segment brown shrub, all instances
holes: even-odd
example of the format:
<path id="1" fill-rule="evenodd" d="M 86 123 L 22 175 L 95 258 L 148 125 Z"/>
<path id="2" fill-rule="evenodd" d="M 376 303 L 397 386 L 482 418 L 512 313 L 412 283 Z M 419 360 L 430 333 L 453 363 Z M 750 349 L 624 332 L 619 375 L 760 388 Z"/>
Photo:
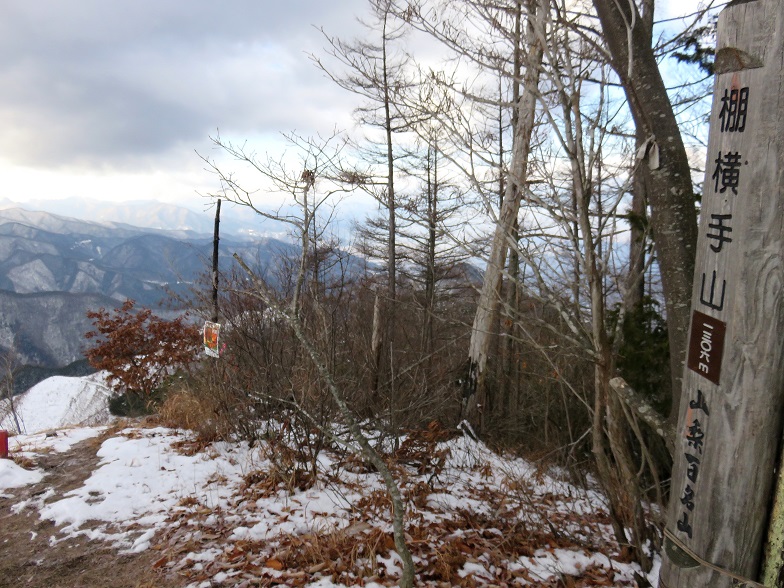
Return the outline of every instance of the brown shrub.
<path id="1" fill-rule="evenodd" d="M 143 399 L 148 399 L 162 386 L 176 369 L 187 368 L 195 359 L 200 348 L 199 330 L 189 323 L 187 314 L 171 321 L 154 316 L 150 309 L 134 309 L 135 302 L 129 298 L 120 308 L 111 310 L 87 311 L 87 317 L 91 319 L 95 329 L 85 334 L 85 338 L 92 341 L 92 346 L 84 353 L 91 366 L 97 370 L 108 370 L 107 381 L 117 394 L 129 392 L 138 395 Z"/>
<path id="2" fill-rule="evenodd" d="M 164 425 L 172 428 L 183 429 L 194 431 L 201 442 L 210 442 L 227 438 L 229 434 L 218 415 L 218 408 L 213 400 L 207 395 L 197 394 L 188 387 L 184 385 L 171 391 L 159 409 L 159 414 Z"/>

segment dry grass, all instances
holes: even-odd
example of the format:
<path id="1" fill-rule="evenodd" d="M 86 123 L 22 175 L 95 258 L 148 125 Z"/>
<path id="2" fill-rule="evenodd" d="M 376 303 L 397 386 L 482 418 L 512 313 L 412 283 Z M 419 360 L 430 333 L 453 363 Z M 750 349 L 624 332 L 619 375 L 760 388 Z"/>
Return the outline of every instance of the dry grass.
<path id="1" fill-rule="evenodd" d="M 11 454 L 10 457 L 13 462 L 20 467 L 28 470 L 32 470 L 36 468 L 36 464 L 33 460 L 28 457 L 22 455 L 16 454 Z"/>
<path id="2" fill-rule="evenodd" d="M 208 397 L 197 394 L 187 387 L 182 387 L 171 392 L 159 409 L 159 416 L 163 424 L 171 428 L 192 430 L 197 434 L 199 440 L 203 442 L 212 442 L 225 437 L 225 432 L 220 425 L 217 407 Z"/>

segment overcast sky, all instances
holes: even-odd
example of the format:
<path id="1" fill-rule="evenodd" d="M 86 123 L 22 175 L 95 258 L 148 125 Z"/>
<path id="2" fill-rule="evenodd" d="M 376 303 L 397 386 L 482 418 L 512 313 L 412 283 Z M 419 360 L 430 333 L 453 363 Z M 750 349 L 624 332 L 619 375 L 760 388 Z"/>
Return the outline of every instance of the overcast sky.
<path id="1" fill-rule="evenodd" d="M 326 43 L 314 25 L 344 37 L 354 37 L 360 30 L 355 17 L 367 13 L 366 0 L 291 0 L 285 3 L 266 0 L 121 0 L 0 0 L 0 197 L 18 201 L 75 196 L 110 199 L 155 199 L 182 203 L 200 201 L 197 192 L 206 193 L 218 187 L 194 152 L 210 154 L 209 136 L 220 130 L 222 136 L 261 141 L 295 129 L 306 134 L 350 126 L 355 99 L 325 78 L 306 57 L 309 52 L 319 52 Z"/>
<path id="2" fill-rule="evenodd" d="M 357 32 L 355 16 L 365 11 L 365 0 L 291 0 L 287 3 L 264 0 L 138 0 L 123 2 L 100 0 L 2 0 L 0 8 L 0 197 L 16 199 L 76 196 L 180 200 L 194 197 L 196 190 L 215 187 L 193 151 L 209 151 L 209 138 L 218 128 L 223 136 L 252 139 L 295 129 L 307 133 L 349 125 L 353 99 L 327 80 L 308 59 L 306 53 L 320 51 L 325 42 L 314 24 L 332 33 Z"/>

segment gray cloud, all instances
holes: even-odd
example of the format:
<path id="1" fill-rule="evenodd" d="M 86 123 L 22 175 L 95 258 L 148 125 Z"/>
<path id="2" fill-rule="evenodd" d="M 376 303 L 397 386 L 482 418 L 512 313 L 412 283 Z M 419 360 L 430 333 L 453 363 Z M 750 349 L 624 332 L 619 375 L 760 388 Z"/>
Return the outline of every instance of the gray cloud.
<path id="1" fill-rule="evenodd" d="M 177 148 L 192 150 L 217 128 L 240 135 L 293 129 L 328 128 L 352 110 L 352 98 L 331 85 L 309 62 L 303 52 L 316 51 L 324 44 L 314 24 L 335 32 L 355 33 L 354 15 L 366 10 L 363 0 L 333 2 L 294 0 L 286 4 L 255 0 L 183 0 L 116 2 L 101 0 L 6 0 L 0 10 L 0 158 L 28 166 L 113 166 L 150 158 Z"/>

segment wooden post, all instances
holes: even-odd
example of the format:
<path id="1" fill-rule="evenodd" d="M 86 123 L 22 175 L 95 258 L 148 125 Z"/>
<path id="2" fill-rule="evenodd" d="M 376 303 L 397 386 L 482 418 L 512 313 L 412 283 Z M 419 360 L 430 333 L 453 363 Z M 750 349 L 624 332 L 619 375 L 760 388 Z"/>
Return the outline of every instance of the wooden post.
<path id="1" fill-rule="evenodd" d="M 724 9 L 719 17 L 715 83 L 692 303 L 693 314 L 676 439 L 673 472 L 660 583 L 664 588 L 758 586 L 781 434 L 784 399 L 784 5 L 780 0 L 737 0 Z"/>
<path id="2" fill-rule="evenodd" d="M 219 301 L 218 297 L 219 287 L 219 275 L 218 271 L 219 251 L 219 227 L 220 221 L 221 199 L 219 198 L 216 205 L 216 211 L 214 225 L 213 255 L 212 260 L 212 299 L 213 307 L 212 322 L 217 323 L 219 318 Z"/>
<path id="3" fill-rule="evenodd" d="M 8 440 L 9 434 L 8 436 L 8 431 L 4 430 L 0 430 L 0 459 L 5 459 L 9 457 Z"/>

